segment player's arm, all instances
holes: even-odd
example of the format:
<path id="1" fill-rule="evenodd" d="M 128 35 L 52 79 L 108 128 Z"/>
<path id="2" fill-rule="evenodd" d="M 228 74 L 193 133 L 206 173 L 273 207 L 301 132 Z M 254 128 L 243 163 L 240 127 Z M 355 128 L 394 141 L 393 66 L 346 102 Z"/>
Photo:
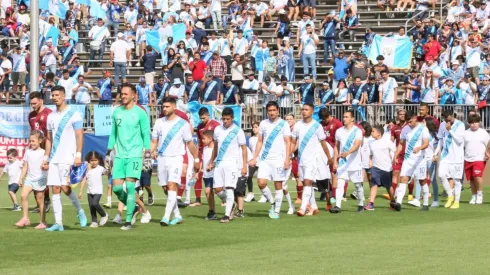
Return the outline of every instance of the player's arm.
<path id="1" fill-rule="evenodd" d="M 290 165 L 291 153 L 292 155 L 291 146 L 291 136 L 285 136 L 284 139 L 286 147 L 286 154 L 284 164 L 284 168 L 285 170 L 289 169 Z"/>
<path id="2" fill-rule="evenodd" d="M 405 144 L 405 140 L 404 139 L 400 139 L 400 141 L 397 147 L 397 149 L 395 153 L 393 161 L 396 162 L 397 162 L 399 154 L 402 152 L 404 144 Z"/>
<path id="3" fill-rule="evenodd" d="M 139 113 L 140 118 L 139 121 L 141 131 L 141 135 L 143 140 L 143 146 L 146 152 L 147 151 L 151 149 L 150 138 L 150 134 L 151 132 L 149 120 L 147 114 L 142 109 Z"/>
<path id="4" fill-rule="evenodd" d="M 117 112 L 117 108 L 112 115 L 112 120 L 111 124 L 112 124 L 110 137 L 109 138 L 107 149 L 107 157 L 113 149 L 117 139 L 117 123 L 115 117 L 116 117 L 115 115 Z"/>
<path id="5" fill-rule="evenodd" d="M 84 178 L 82 180 L 80 184 L 80 188 L 78 196 L 78 199 L 82 199 L 82 194 L 87 180 L 85 175 Z"/>
<path id="6" fill-rule="evenodd" d="M 214 169 L 217 155 L 218 149 L 218 144 L 219 144 L 217 139 L 215 135 L 214 139 L 215 141 L 215 146 L 214 144 L 212 153 L 211 157 L 211 160 L 208 165 L 207 170 L 210 171 L 213 169 Z"/>
<path id="7" fill-rule="evenodd" d="M 457 144 L 460 144 L 464 142 L 464 134 L 465 130 L 461 125 L 456 128 L 457 129 L 447 131 L 449 134 Z"/>
<path id="8" fill-rule="evenodd" d="M 429 143 L 429 138 L 423 138 L 422 145 L 419 147 L 414 148 L 413 152 L 416 153 L 420 152 L 422 150 L 426 149 L 428 147 Z"/>
<path id="9" fill-rule="evenodd" d="M 241 173 L 244 178 L 247 174 L 248 165 L 247 162 L 247 148 L 245 144 L 241 144 L 243 145 L 240 145 L 242 152 L 242 167 Z"/>
<path id="10" fill-rule="evenodd" d="M 295 152 L 297 149 L 297 141 L 296 137 L 292 136 L 291 138 L 290 147 L 290 152 Z M 287 157 L 290 157 L 291 159 L 292 154 L 291 154 Z"/>
<path id="11" fill-rule="evenodd" d="M 338 162 L 340 149 L 340 143 L 337 139 L 335 143 L 334 154 L 334 159 L 333 161 L 334 165 L 334 169 L 335 171 L 338 166 Z"/>
<path id="12" fill-rule="evenodd" d="M 362 140 L 355 140 L 354 144 L 351 148 L 351 149 L 345 152 L 341 153 L 341 157 L 344 158 L 345 158 L 349 155 L 358 150 L 359 148 L 362 144 Z"/>
<path id="13" fill-rule="evenodd" d="M 48 169 L 49 157 L 51 152 L 52 146 L 52 133 L 50 129 L 49 128 L 47 135 L 45 143 L 45 154 L 43 158 L 42 170 L 46 170 Z"/>
<path id="14" fill-rule="evenodd" d="M 259 133 L 256 146 L 254 153 L 253 159 L 250 162 L 252 167 L 256 165 L 258 155 L 259 155 L 263 145 L 263 137 L 261 132 L 259 129 Z"/>

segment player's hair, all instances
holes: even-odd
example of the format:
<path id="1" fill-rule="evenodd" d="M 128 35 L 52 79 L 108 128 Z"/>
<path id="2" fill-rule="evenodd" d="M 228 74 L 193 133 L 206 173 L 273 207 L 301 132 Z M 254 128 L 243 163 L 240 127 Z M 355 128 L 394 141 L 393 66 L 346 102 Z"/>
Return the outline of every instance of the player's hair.
<path id="1" fill-rule="evenodd" d="M 209 111 L 208 108 L 204 107 L 201 107 L 199 110 L 198 115 L 199 113 L 199 116 L 205 115 L 209 115 Z"/>
<path id="2" fill-rule="evenodd" d="M 386 70 L 383 70 L 379 73 L 381 74 L 386 73 L 386 74 L 390 73 Z"/>
<path id="3" fill-rule="evenodd" d="M 374 129 L 378 132 L 379 132 L 381 136 L 384 134 L 384 127 L 380 125 L 376 125 L 372 128 Z"/>
<path id="4" fill-rule="evenodd" d="M 203 132 L 203 136 L 206 136 L 212 139 L 213 139 L 214 133 L 214 131 L 212 130 L 206 130 Z"/>
<path id="5" fill-rule="evenodd" d="M 454 110 L 453 112 L 452 108 L 448 109 L 447 109 L 443 111 L 441 116 L 446 119 L 447 118 L 450 116 L 454 116 L 455 118 Z"/>
<path id="6" fill-rule="evenodd" d="M 429 108 L 429 104 L 424 102 L 421 102 L 420 105 L 420 107 L 425 107 Z"/>
<path id="7" fill-rule="evenodd" d="M 417 114 L 411 110 L 410 110 L 406 112 L 405 116 L 405 120 L 408 121 L 412 119 L 412 118 L 417 116 Z"/>
<path id="8" fill-rule="evenodd" d="M 313 109 L 314 109 L 314 105 L 309 103 L 306 103 L 302 105 L 304 106 L 308 106 Z"/>
<path id="9" fill-rule="evenodd" d="M 40 92 L 36 91 L 35 92 L 31 92 L 29 95 L 29 98 L 30 100 L 35 99 L 40 99 L 41 101 L 42 97 L 42 94 Z"/>
<path id="10" fill-rule="evenodd" d="M 266 105 L 266 110 L 270 109 L 268 108 L 272 106 L 276 107 L 277 110 L 279 110 L 279 106 L 277 102 L 275 101 L 269 101 Z"/>
<path id="11" fill-rule="evenodd" d="M 354 111 L 353 109 L 349 109 L 345 111 L 344 114 L 346 113 L 350 113 L 351 117 L 355 118 Z"/>
<path id="12" fill-rule="evenodd" d="M 361 77 L 359 76 L 357 76 L 353 79 L 356 80 L 358 79 L 361 80 Z"/>
<path id="13" fill-rule="evenodd" d="M 54 86 L 51 91 L 53 92 L 55 91 L 59 91 L 63 93 L 64 95 L 65 93 L 65 88 L 63 86 L 57 85 L 58 86 Z"/>
<path id="14" fill-rule="evenodd" d="M 62 74 L 68 73 L 70 72 L 66 69 L 65 68 L 62 72 Z"/>
<path id="15" fill-rule="evenodd" d="M 470 113 L 474 113 L 478 115 L 478 113 L 476 109 L 472 108 L 468 110 L 468 115 Z"/>
<path id="16" fill-rule="evenodd" d="M 331 111 L 326 108 L 321 108 L 318 114 L 320 120 L 322 120 L 330 117 L 331 115 Z"/>
<path id="17" fill-rule="evenodd" d="M 479 123 L 481 121 L 480 116 L 476 115 L 471 115 L 470 117 L 469 115 L 468 122 L 470 124 L 475 123 Z"/>
<path id="18" fill-rule="evenodd" d="M 364 131 L 364 135 L 365 137 L 369 137 L 371 135 L 372 131 L 372 127 L 368 122 L 364 121 L 359 124 L 363 127 Z"/>
<path id="19" fill-rule="evenodd" d="M 39 139 L 38 140 L 42 141 L 44 139 L 44 135 L 42 131 L 38 130 L 33 130 L 30 132 L 30 136 L 35 136 Z"/>
<path id="20" fill-rule="evenodd" d="M 404 113 L 408 112 L 404 109 L 399 109 L 399 111 L 398 109 L 396 113 L 398 114 L 402 112 Z"/>
<path id="21" fill-rule="evenodd" d="M 162 103 L 170 103 L 176 105 L 176 99 L 175 97 L 167 96 L 162 99 Z"/>
<path id="22" fill-rule="evenodd" d="M 385 123 L 387 124 L 391 124 L 389 123 L 396 124 L 396 120 L 394 119 L 390 119 Z"/>
<path id="23" fill-rule="evenodd" d="M 85 161 L 89 162 L 94 158 L 98 160 L 100 166 L 104 167 L 104 160 L 102 156 L 102 155 L 95 151 L 91 151 L 87 153 L 85 157 Z"/>
<path id="24" fill-rule="evenodd" d="M 136 93 L 136 89 L 134 85 L 130 83 L 123 83 L 121 86 L 121 90 L 126 87 L 129 88 L 130 88 L 130 90 L 134 93 Z"/>
<path id="25" fill-rule="evenodd" d="M 10 148 L 9 150 L 8 148 L 7 155 L 8 156 L 17 157 L 18 155 L 18 150 L 14 148 Z"/>
<path id="26" fill-rule="evenodd" d="M 227 116 L 231 116 L 233 119 L 234 115 L 233 109 L 229 108 L 231 107 L 227 107 L 223 109 L 222 113 L 222 117 Z"/>
<path id="27" fill-rule="evenodd" d="M 291 116 L 294 120 L 294 116 L 295 117 L 293 113 L 289 113 L 285 115 L 284 118 L 284 119 L 289 116 Z"/>
<path id="28" fill-rule="evenodd" d="M 435 122 L 435 119 L 431 117 L 426 117 L 425 119 L 424 117 L 425 124 L 429 132 L 432 136 L 432 137 L 437 139 L 438 128 Z"/>

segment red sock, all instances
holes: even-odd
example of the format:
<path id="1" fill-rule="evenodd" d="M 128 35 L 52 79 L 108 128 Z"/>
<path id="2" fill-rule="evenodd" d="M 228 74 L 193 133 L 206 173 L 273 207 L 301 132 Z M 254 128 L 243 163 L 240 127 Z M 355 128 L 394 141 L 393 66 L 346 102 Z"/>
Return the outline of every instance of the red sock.
<path id="1" fill-rule="evenodd" d="M 194 187 L 196 199 L 196 201 L 200 201 L 201 197 L 202 185 L 202 177 L 203 173 L 199 173 L 198 176 L 198 178 L 196 182 Z"/>
<path id="2" fill-rule="evenodd" d="M 346 181 L 344 188 L 344 196 L 346 196 L 348 187 L 348 183 Z"/>
<path id="3" fill-rule="evenodd" d="M 414 184 L 415 183 L 409 183 L 408 186 L 410 196 L 411 195 L 413 194 Z"/>
<path id="4" fill-rule="evenodd" d="M 186 184 L 186 177 L 181 177 L 181 183 L 179 187 L 178 188 L 177 195 L 178 197 L 182 197 L 185 190 Z"/>
<path id="5" fill-rule="evenodd" d="M 297 193 L 297 197 L 298 199 L 302 199 L 303 190 L 303 186 L 301 186 L 297 185 L 296 187 Z"/>
<path id="6" fill-rule="evenodd" d="M 394 192 L 395 191 L 397 187 L 397 183 L 392 182 L 392 187 Z"/>
<path id="7" fill-rule="evenodd" d="M 49 194 L 50 196 L 49 188 L 46 188 L 44 192 L 45 199 L 44 197 L 45 200 L 49 200 Z"/>
<path id="8" fill-rule="evenodd" d="M 428 185 L 429 187 L 431 183 L 431 180 L 429 179 L 427 179 L 426 182 Z"/>
<path id="9" fill-rule="evenodd" d="M 336 188 L 334 188 L 330 191 L 332 192 L 332 197 L 335 198 L 336 196 Z"/>

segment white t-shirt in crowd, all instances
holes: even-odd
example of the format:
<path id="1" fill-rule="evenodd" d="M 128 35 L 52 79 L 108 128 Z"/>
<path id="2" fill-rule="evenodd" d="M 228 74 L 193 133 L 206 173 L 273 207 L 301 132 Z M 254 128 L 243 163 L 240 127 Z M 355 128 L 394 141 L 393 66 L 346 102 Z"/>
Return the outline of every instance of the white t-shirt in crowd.
<path id="1" fill-rule="evenodd" d="M 301 42 L 303 45 L 303 54 L 312 54 L 316 52 L 316 45 L 314 41 L 314 39 L 318 39 L 318 37 L 316 34 L 312 34 L 312 37 L 305 32 L 301 37 Z"/>
<path id="2" fill-rule="evenodd" d="M 479 67 L 481 60 L 480 58 L 481 50 L 479 46 L 477 47 L 472 48 L 468 46 L 466 46 L 465 51 L 466 49 L 466 54 L 465 59 L 466 57 L 466 62 L 467 68 L 475 67 Z"/>
<path id="3" fill-rule="evenodd" d="M 65 89 L 65 98 L 68 99 L 72 99 L 73 93 L 72 89 L 73 89 L 75 84 L 72 78 L 68 77 L 70 78 L 66 79 L 62 78 L 58 80 L 58 84 L 56 85 L 63 86 Z"/>
<path id="4" fill-rule="evenodd" d="M 480 128 L 473 132 L 471 129 L 466 130 L 464 134 L 464 149 L 465 151 L 464 160 L 468 162 L 483 161 L 485 160 L 485 156 L 486 148 L 490 140 L 490 136 L 486 130 Z"/>
<path id="5" fill-rule="evenodd" d="M 182 156 L 186 153 L 186 148 L 185 144 L 192 140 L 192 136 L 189 123 L 181 118 L 177 117 L 169 121 L 166 117 L 162 117 L 164 118 L 157 119 L 153 128 L 152 135 L 152 140 L 158 140 L 157 152 L 159 156 L 169 157 Z M 160 153 L 159 151 L 166 138 L 171 132 L 177 130 L 172 128 L 177 127 L 176 123 L 183 124 L 173 136 L 166 147 L 164 151 Z"/>
<path id="6" fill-rule="evenodd" d="M 23 160 L 28 166 L 27 174 L 25 180 L 28 181 L 37 181 L 47 177 L 47 171 L 43 171 L 41 168 L 43 161 L 45 150 L 40 148 L 36 150 L 27 149 L 25 152 Z"/>
<path id="7" fill-rule="evenodd" d="M 131 49 L 129 45 L 126 41 L 119 39 L 116 42 L 112 43 L 110 51 L 114 53 L 114 62 L 127 62 L 127 51 L 129 51 Z"/>
<path id="8" fill-rule="evenodd" d="M 51 152 L 55 151 L 53 156 L 50 160 L 50 163 L 57 164 L 73 164 L 75 158 L 76 150 L 76 138 L 75 131 L 83 128 L 83 121 L 78 111 L 74 111 L 73 115 L 71 117 L 65 125 L 63 129 L 60 129 L 61 133 L 59 141 L 56 141 L 56 137 L 60 123 L 63 117 L 71 110 L 71 106 L 67 106 L 61 113 L 55 109 L 48 115 L 47 124 L 48 131 L 51 132 L 52 138 L 53 139 L 52 144 Z M 56 143 L 59 145 L 55 148 Z"/>
<path id="9" fill-rule="evenodd" d="M 392 171 L 392 162 L 396 148 L 394 142 L 388 142 L 383 138 L 377 140 L 373 140 L 369 145 L 370 151 L 372 158 L 372 166 L 384 171 Z"/>
<path id="10" fill-rule="evenodd" d="M 284 160 L 286 153 L 286 143 L 284 139 L 290 137 L 291 133 L 289 125 L 287 122 L 280 118 L 273 122 L 268 119 L 261 121 L 259 128 L 259 135 L 262 136 L 263 144 L 262 149 L 258 156 L 262 161 L 262 155 L 267 151 L 268 153 L 265 160 Z M 271 135 L 276 127 L 282 123 L 283 125 L 279 130 L 272 142 L 270 148 L 266 148 L 268 139 Z"/>
<path id="11" fill-rule="evenodd" d="M 335 139 L 339 144 L 340 147 L 339 156 L 342 152 L 351 150 L 357 140 L 362 142 L 363 138 L 362 134 L 362 130 L 357 127 L 358 126 L 353 125 L 349 130 L 345 126 L 337 130 L 335 134 Z M 347 156 L 346 159 L 345 165 L 342 165 L 344 171 L 356 171 L 361 170 L 361 156 L 359 148 Z M 355 138 L 350 142 L 350 146 L 346 146 L 351 136 Z M 341 164 L 339 160 L 339 168 L 341 168 Z"/>
<path id="12" fill-rule="evenodd" d="M 381 84 L 379 87 L 379 91 L 383 93 L 382 103 L 384 104 L 389 103 L 395 103 L 396 99 L 397 89 L 398 85 L 396 80 L 394 78 L 390 77 L 389 77 L 387 81 L 381 80 Z M 385 93 L 389 94 L 385 96 Z"/>
<path id="13" fill-rule="evenodd" d="M 110 37 L 110 33 L 107 27 L 105 26 L 100 27 L 97 25 L 91 28 L 88 34 L 88 36 L 92 38 L 93 40 L 102 41 L 109 37 Z"/>
<path id="14" fill-rule="evenodd" d="M 84 84 L 87 86 L 82 86 L 78 83 L 74 84 L 74 87 L 72 87 L 77 89 L 77 91 L 75 95 L 75 99 L 76 103 L 83 104 L 89 104 L 91 101 L 91 97 L 89 89 L 92 89 L 92 87 L 88 82 L 84 82 Z"/>
<path id="15" fill-rule="evenodd" d="M 316 130 L 308 142 L 304 147 L 304 149 L 300 152 L 301 156 L 299 160 L 299 166 L 305 166 L 311 164 L 316 165 L 319 152 L 318 150 L 319 146 L 319 143 L 324 141 L 326 137 L 322 127 L 317 121 L 313 120 L 307 124 L 302 120 L 295 123 L 292 133 L 292 138 L 297 140 L 298 148 L 300 148 L 307 133 L 311 127 L 316 127 Z"/>
<path id="16" fill-rule="evenodd" d="M 239 151 L 243 150 L 239 146 L 246 145 L 246 141 L 245 136 L 243 131 L 240 127 L 237 133 L 231 140 L 229 145 L 220 162 L 218 166 L 224 163 L 231 163 L 237 165 L 239 159 L 241 155 Z M 214 140 L 217 141 L 218 148 L 218 152 L 222 149 L 223 143 L 228 135 L 234 128 L 239 127 L 234 124 L 226 129 L 223 125 L 221 125 L 215 128 L 214 133 Z M 218 155 L 219 158 L 219 152 Z"/>
<path id="17" fill-rule="evenodd" d="M 88 170 L 86 175 L 87 183 L 87 193 L 90 194 L 103 194 L 103 176 L 106 172 L 105 168 L 100 165 L 96 167 Z"/>
<path id="18" fill-rule="evenodd" d="M 7 163 L 4 168 L 3 173 L 7 174 L 9 179 L 8 180 L 8 185 L 14 184 L 19 182 L 19 178 L 21 174 L 21 170 L 23 166 L 23 162 L 19 160 L 16 160 L 12 163 Z"/>
<path id="19" fill-rule="evenodd" d="M 26 66 L 26 58 L 27 54 L 25 53 L 18 54 L 16 53 L 12 53 L 11 55 L 13 62 L 13 72 L 25 72 L 27 71 Z"/>
<path id="20" fill-rule="evenodd" d="M 245 37 L 239 38 L 237 37 L 233 39 L 233 43 L 234 53 L 237 53 L 242 56 L 245 55 L 246 51 L 246 47 L 248 46 L 248 42 L 246 38 Z"/>
<path id="21" fill-rule="evenodd" d="M 473 82 L 468 83 L 464 81 L 460 82 L 459 86 L 461 90 L 463 98 L 463 104 L 470 105 L 474 105 L 475 103 L 475 95 L 472 89 L 472 88 L 475 89 L 476 92 L 477 88 L 477 87 L 475 83 Z"/>

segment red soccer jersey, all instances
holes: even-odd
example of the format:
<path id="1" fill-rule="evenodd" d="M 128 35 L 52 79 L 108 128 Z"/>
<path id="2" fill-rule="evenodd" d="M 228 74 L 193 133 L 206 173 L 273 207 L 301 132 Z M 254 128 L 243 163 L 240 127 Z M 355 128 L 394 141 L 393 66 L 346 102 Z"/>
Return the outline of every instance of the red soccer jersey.
<path id="1" fill-rule="evenodd" d="M 322 124 L 326 137 L 326 139 L 325 140 L 333 147 L 331 148 L 335 148 L 335 134 L 337 130 L 343 126 L 342 122 L 335 118 L 331 118 L 333 119 L 326 125 Z"/>
<path id="2" fill-rule="evenodd" d="M 402 126 L 401 127 L 398 123 L 391 128 L 391 137 L 394 138 L 396 146 L 399 144 L 402 130 L 405 125 L 405 124 Z M 403 147 L 401 153 L 399 154 L 399 158 L 402 159 L 403 159 L 405 151 L 405 147 Z"/>
<path id="3" fill-rule="evenodd" d="M 424 122 L 422 121 L 426 118 L 424 117 L 431 118 L 434 120 L 434 121 L 438 129 L 439 128 L 440 124 L 439 120 L 436 118 L 430 115 L 426 115 L 425 117 L 418 116 L 417 119 L 420 122 Z"/>
<path id="4" fill-rule="evenodd" d="M 198 125 L 197 130 L 198 131 L 197 133 L 199 142 L 199 146 L 201 150 L 202 148 L 202 141 L 203 133 L 208 130 L 214 130 L 218 126 L 220 126 L 220 124 L 218 121 L 214 120 L 210 120 L 206 125 L 202 124 L 202 123 Z"/>
<path id="5" fill-rule="evenodd" d="M 29 119 L 29 123 L 31 130 L 38 130 L 42 131 L 45 137 L 47 136 L 47 131 L 48 133 L 47 126 L 47 119 L 48 115 L 53 111 L 50 109 L 45 107 L 43 110 L 38 113 L 34 111 L 30 112 L 28 117 Z"/>

